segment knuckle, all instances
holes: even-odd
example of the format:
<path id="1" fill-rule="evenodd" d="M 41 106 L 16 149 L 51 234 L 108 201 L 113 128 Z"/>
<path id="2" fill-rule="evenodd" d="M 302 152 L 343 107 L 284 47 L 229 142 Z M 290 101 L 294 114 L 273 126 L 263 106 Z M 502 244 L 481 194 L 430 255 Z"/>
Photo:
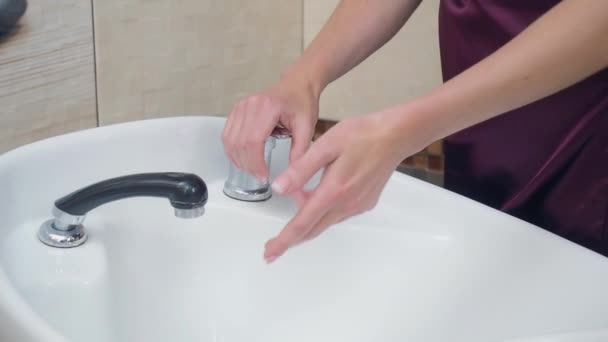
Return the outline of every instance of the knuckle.
<path id="1" fill-rule="evenodd" d="M 255 94 L 250 95 L 248 99 L 252 101 L 258 101 L 260 99 L 261 95 L 259 93 L 255 93 Z"/>
<path id="2" fill-rule="evenodd" d="M 252 103 L 259 104 L 257 105 L 264 103 L 266 99 L 266 97 L 264 94 L 258 93 L 250 96 L 249 99 Z"/>
<path id="3" fill-rule="evenodd" d="M 306 182 L 305 178 L 302 174 L 295 170 L 288 170 L 285 174 L 287 179 L 289 180 L 291 184 L 296 184 L 303 187 Z"/>
<path id="4" fill-rule="evenodd" d="M 265 93 L 258 93 L 259 99 L 262 101 L 267 102 L 271 102 L 273 98 L 273 97 L 268 94 L 269 93 L 263 92 Z"/>
<path id="5" fill-rule="evenodd" d="M 370 210 L 374 208 L 376 204 L 375 200 L 370 198 L 363 195 L 357 196 L 351 196 L 352 199 L 347 202 L 346 209 L 350 215 L 357 215 L 365 212 Z"/>
<path id="6" fill-rule="evenodd" d="M 370 201 L 366 207 L 367 211 L 369 211 L 375 208 L 377 205 L 379 201 L 379 197 L 378 197 Z"/>
<path id="7" fill-rule="evenodd" d="M 221 134 L 221 139 L 225 146 L 231 142 L 229 132 L 225 129 L 224 129 Z"/>
<path id="8" fill-rule="evenodd" d="M 364 207 L 357 201 L 351 201 L 345 206 L 345 210 L 348 215 L 351 216 L 358 214 L 364 211 Z"/>
<path id="9" fill-rule="evenodd" d="M 356 214 L 358 214 L 364 212 L 366 209 L 366 204 L 361 200 L 356 200 L 353 205 L 353 209 Z"/>
<path id="10" fill-rule="evenodd" d="M 246 136 L 248 137 L 244 137 L 241 141 L 241 145 L 243 148 L 247 148 L 254 144 L 256 144 L 255 143 L 254 139 L 250 136 Z"/>
<path id="11" fill-rule="evenodd" d="M 248 153 L 253 153 L 253 151 L 252 151 L 258 144 L 257 140 L 253 138 L 249 137 L 246 138 L 245 137 L 241 143 L 242 144 L 242 148 L 248 150 Z"/>
<path id="12" fill-rule="evenodd" d="M 241 140 L 239 139 L 235 140 L 232 140 L 229 144 L 230 147 L 235 150 L 239 150 L 242 149 L 243 144 Z"/>
<path id="13" fill-rule="evenodd" d="M 291 237 L 295 239 L 295 237 L 300 235 L 307 230 L 307 226 L 303 221 L 299 220 L 294 220 L 291 224 L 291 228 L 292 234 L 290 234 Z"/>
<path id="14" fill-rule="evenodd" d="M 233 141 L 231 139 L 227 138 L 226 140 L 223 140 L 223 143 L 225 151 L 230 153 L 236 150 L 236 148 Z"/>
<path id="15" fill-rule="evenodd" d="M 240 137 L 236 143 L 235 144 L 236 147 L 241 150 L 245 150 L 250 145 L 247 137 Z"/>
<path id="16" fill-rule="evenodd" d="M 345 182 L 340 180 L 334 183 L 333 184 L 333 192 L 336 199 L 344 198 L 345 197 L 349 194 L 350 190 L 350 185 Z"/>

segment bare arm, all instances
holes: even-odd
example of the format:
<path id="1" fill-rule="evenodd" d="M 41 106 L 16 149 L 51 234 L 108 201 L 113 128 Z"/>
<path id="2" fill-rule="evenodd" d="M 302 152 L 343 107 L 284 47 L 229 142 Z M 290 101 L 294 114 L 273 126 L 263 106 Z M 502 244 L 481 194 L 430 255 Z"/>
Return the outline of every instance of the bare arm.
<path id="1" fill-rule="evenodd" d="M 608 66 L 608 1 L 588 0 L 567 0 L 557 5 L 510 42 L 488 57 L 413 104 L 406 104 L 402 108 L 409 112 L 413 105 L 418 111 L 416 115 L 404 116 L 403 123 L 407 125 L 412 120 L 419 126 L 428 128 L 429 135 L 424 139 L 431 141 L 441 138 L 475 124 L 545 97 L 576 83 Z"/>
<path id="2" fill-rule="evenodd" d="M 401 28 L 419 5 L 422 0 L 341 0 L 339 4 L 325 25 L 300 58 L 287 70 L 286 74 L 296 73 L 313 87 L 318 95 L 327 85 L 347 72 L 364 60 L 391 39 Z"/>

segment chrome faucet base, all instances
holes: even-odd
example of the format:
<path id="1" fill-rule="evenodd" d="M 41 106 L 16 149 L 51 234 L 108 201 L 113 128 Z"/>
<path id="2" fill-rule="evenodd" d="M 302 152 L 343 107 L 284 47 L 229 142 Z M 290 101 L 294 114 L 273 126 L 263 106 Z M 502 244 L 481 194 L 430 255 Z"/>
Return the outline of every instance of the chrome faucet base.
<path id="1" fill-rule="evenodd" d="M 38 233 L 38 237 L 41 242 L 49 246 L 59 248 L 70 248 L 79 246 L 83 244 L 87 241 L 88 236 L 82 224 L 68 226 L 66 229 L 58 229 L 55 225 L 56 219 L 51 219 L 44 222 L 41 226 Z"/>
<path id="2" fill-rule="evenodd" d="M 242 189 L 235 187 L 227 182 L 223 190 L 224 194 L 229 197 L 237 200 L 253 202 L 262 201 L 268 200 L 272 195 L 272 192 L 269 186 L 256 190 L 248 190 Z"/>

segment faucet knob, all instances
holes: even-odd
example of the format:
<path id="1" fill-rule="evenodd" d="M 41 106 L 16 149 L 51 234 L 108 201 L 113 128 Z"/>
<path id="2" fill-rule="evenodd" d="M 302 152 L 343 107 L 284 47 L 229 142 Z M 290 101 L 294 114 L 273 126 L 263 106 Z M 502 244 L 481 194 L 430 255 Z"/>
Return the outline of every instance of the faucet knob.
<path id="1" fill-rule="evenodd" d="M 270 198 L 272 194 L 269 180 L 262 181 L 249 173 L 236 167 L 234 163 L 230 162 L 228 173 L 228 177 L 224 185 L 223 191 L 225 195 L 234 199 L 253 202 L 258 201 L 264 201 Z M 270 170 L 272 151 L 276 145 L 276 139 L 287 139 L 291 138 L 291 134 L 287 128 L 281 126 L 277 126 L 273 130 L 272 134 L 265 140 L 264 155 L 265 162 Z"/>

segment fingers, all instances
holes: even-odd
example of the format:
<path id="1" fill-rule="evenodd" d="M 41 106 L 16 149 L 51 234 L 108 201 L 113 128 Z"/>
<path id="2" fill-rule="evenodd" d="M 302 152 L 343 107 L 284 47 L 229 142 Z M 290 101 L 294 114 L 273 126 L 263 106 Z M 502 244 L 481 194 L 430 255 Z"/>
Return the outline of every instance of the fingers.
<path id="1" fill-rule="evenodd" d="M 326 167 L 320 183 L 313 192 L 302 190 L 303 185 L 320 169 L 331 163 L 331 150 L 324 151 L 325 141 L 319 140 L 316 145 L 309 149 L 301 158 L 297 160 L 281 175 L 273 183 L 273 190 L 282 193 L 290 192 L 300 207 L 299 211 L 280 233 L 277 237 L 267 242 L 264 255 L 265 260 L 270 263 L 283 254 L 288 248 L 301 241 L 315 226 L 335 204 L 336 200 L 341 197 L 341 191 L 332 179 L 333 174 L 331 166 Z M 284 186 L 281 184 L 290 184 L 284 191 L 277 191 L 277 187 Z"/>
<path id="2" fill-rule="evenodd" d="M 330 210 L 324 217 L 320 219 L 314 227 L 302 238 L 302 241 L 314 239 L 331 226 L 340 222 L 346 219 L 346 215 L 341 208 L 335 208 L 337 209 Z"/>
<path id="3" fill-rule="evenodd" d="M 394 170 L 396 161 L 401 159 L 402 151 L 394 147 L 394 139 L 378 133 L 374 128 L 384 129 L 378 120 L 356 119 L 342 122 L 334 127 L 313 144 L 301 157 L 293 161 L 287 169 L 273 183 L 273 190 L 278 193 L 292 195 L 301 208 L 276 237 L 267 242 L 264 255 L 267 262 L 271 262 L 285 253 L 288 248 L 305 240 L 316 237 L 332 225 L 352 216 L 372 209 L 377 203 L 383 189 Z M 304 184 L 317 172 L 324 168 L 320 184 L 310 193 L 303 190 Z M 379 125 L 370 127 L 371 124 Z"/>
<path id="4" fill-rule="evenodd" d="M 249 141 L 244 143 L 240 150 L 240 162 L 242 166 L 242 169 L 253 175 L 260 180 L 265 181 L 268 179 L 269 173 L 268 167 L 264 158 L 265 142 L 266 138 L 259 137 L 261 138 L 253 138 Z"/>
<path id="5" fill-rule="evenodd" d="M 280 112 L 280 108 L 277 102 L 267 96 L 261 95 L 252 95 L 238 103 L 230 114 L 222 134 L 222 138 L 226 154 L 231 161 L 239 168 L 249 173 L 262 180 L 268 178 L 268 168 L 264 159 L 264 143 L 279 120 Z"/>
<path id="6" fill-rule="evenodd" d="M 286 250 L 302 242 L 316 238 L 331 226 L 341 222 L 351 217 L 369 210 L 375 206 L 375 199 L 366 204 L 359 204 L 364 202 L 359 200 L 345 202 L 344 205 L 337 205 L 325 210 L 325 213 L 314 223 L 316 217 L 306 220 L 292 220 L 277 237 L 267 242 L 264 257 L 269 264 L 284 254 Z M 317 199 L 313 196 L 304 204 L 313 202 Z M 301 192 L 298 192 L 298 196 L 302 196 Z M 339 202 L 336 199 L 333 203 Z"/>
<path id="7" fill-rule="evenodd" d="M 241 103 L 237 103 L 234 107 L 231 113 L 228 115 L 226 123 L 222 132 L 221 137 L 223 143 L 225 155 L 236 165 L 236 159 L 234 155 L 233 142 L 235 139 L 235 135 L 238 131 L 238 128 L 235 127 L 237 121 L 236 117 L 241 110 L 239 107 L 241 106 Z"/>
<path id="8" fill-rule="evenodd" d="M 291 148 L 289 159 L 291 164 L 292 163 L 301 157 L 307 151 L 310 146 L 313 133 L 314 129 L 313 125 L 308 118 L 309 117 L 301 116 L 296 118 L 296 122 L 289 127 L 291 131 L 292 135 Z"/>
<path id="9" fill-rule="evenodd" d="M 318 141 L 311 146 L 300 158 L 291 163 L 287 170 L 286 170 L 276 178 L 272 185 L 273 190 L 280 194 L 290 194 L 295 191 L 299 190 L 320 170 L 335 160 L 338 154 L 338 148 L 328 140 L 322 137 Z"/>
<path id="10" fill-rule="evenodd" d="M 335 200 L 339 195 L 332 187 L 328 187 L 322 182 L 316 190 L 312 194 L 309 200 L 307 200 L 298 212 L 279 234 L 278 236 L 267 242 L 264 257 L 267 262 L 271 262 L 280 256 L 290 247 L 298 242 L 310 232 L 315 225 L 335 204 Z"/>
<path id="11" fill-rule="evenodd" d="M 304 241 L 314 239 L 331 226 L 344 220 L 372 209 L 376 205 L 384 183 L 367 182 L 356 186 L 346 186 L 351 183 L 345 179 L 346 165 L 339 160 L 334 162 L 325 169 L 321 182 L 314 191 L 296 190 L 291 195 L 301 208 L 294 218 L 289 222 L 279 235 L 267 243 L 264 255 L 267 262 L 272 262 L 285 253 L 287 249 Z"/>
<path id="12" fill-rule="evenodd" d="M 297 190 L 291 194 L 292 198 L 297 202 L 298 207 L 302 207 L 310 198 L 312 194 L 312 191 L 302 190 Z"/>
<path id="13" fill-rule="evenodd" d="M 369 198 L 363 199 L 358 199 L 344 202 L 344 205 L 331 210 L 322 218 L 316 224 L 302 240 L 305 241 L 314 239 L 330 227 L 352 217 L 370 210 L 376 206 L 378 198 L 374 193 L 370 193 Z M 378 192 L 382 191 L 381 187 Z"/>

